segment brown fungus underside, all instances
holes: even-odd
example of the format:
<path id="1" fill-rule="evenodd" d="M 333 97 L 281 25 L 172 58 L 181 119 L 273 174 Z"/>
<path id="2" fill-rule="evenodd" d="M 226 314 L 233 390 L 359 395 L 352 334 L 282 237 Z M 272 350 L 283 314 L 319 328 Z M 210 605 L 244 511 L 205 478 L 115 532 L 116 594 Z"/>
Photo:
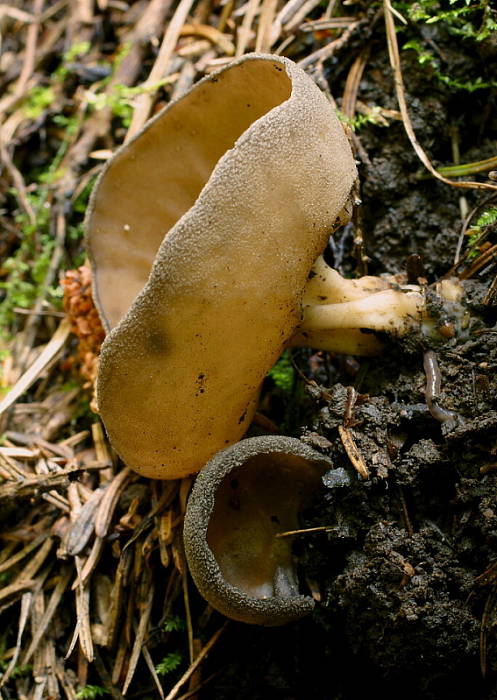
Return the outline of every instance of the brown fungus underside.
<path id="1" fill-rule="evenodd" d="M 174 479 L 198 471 L 219 450 L 243 437 L 255 411 L 262 380 L 285 346 L 300 345 L 349 354 L 376 355 L 382 347 L 377 337 L 362 329 L 403 335 L 413 326 L 430 335 L 435 324 L 427 316 L 425 296 L 419 287 L 399 288 L 377 278 L 345 280 L 319 257 L 331 233 L 350 218 L 352 188 L 357 175 L 351 148 L 331 105 L 310 78 L 292 62 L 282 57 L 249 54 L 199 82 L 182 98 L 166 107 L 128 144 L 119 150 L 104 170 L 93 193 L 87 223 L 87 237 L 93 270 L 95 299 L 109 334 L 103 343 L 97 388 L 99 409 L 112 444 L 128 466 L 150 478 Z"/>
<path id="2" fill-rule="evenodd" d="M 300 593 L 292 549 L 292 538 L 275 536 L 298 527 L 300 511 L 315 491 L 323 486 L 321 477 L 331 466 L 329 460 L 295 438 L 272 436 L 246 439 L 218 453 L 202 470 L 197 478 L 187 506 L 184 530 L 185 551 L 192 576 L 201 593 L 211 605 L 228 617 L 241 621 L 269 626 L 283 624 L 307 614 L 314 608 L 313 599 Z"/>
<path id="3" fill-rule="evenodd" d="M 324 247 L 350 194 L 357 173 L 349 144 L 329 102 L 307 75 L 290 61 L 280 57 L 250 55 L 198 83 L 185 97 L 170 105 L 112 159 L 95 188 L 87 224 L 89 248 L 94 272 L 97 304 L 110 332 L 103 346 L 97 387 L 99 408 L 113 446 L 130 467 L 152 478 L 176 478 L 199 470 L 215 452 L 242 437 L 254 413 L 261 382 L 301 319 L 301 297 L 312 265 Z"/>

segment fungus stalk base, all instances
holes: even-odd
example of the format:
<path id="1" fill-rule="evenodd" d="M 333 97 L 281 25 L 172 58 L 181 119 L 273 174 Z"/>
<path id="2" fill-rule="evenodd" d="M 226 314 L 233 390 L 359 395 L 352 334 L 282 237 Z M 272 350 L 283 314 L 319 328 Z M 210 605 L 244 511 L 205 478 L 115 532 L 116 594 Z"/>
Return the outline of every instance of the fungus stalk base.
<path id="1" fill-rule="evenodd" d="M 377 355 L 383 346 L 374 333 L 381 332 L 401 337 L 415 328 L 428 337 L 437 334 L 437 322 L 428 314 L 425 291 L 416 285 L 400 288 L 381 278 L 369 276 L 354 280 L 346 280 L 320 257 L 315 264 L 304 293 L 302 321 L 288 345 L 315 348 L 332 352 L 368 356 Z M 443 304 L 458 305 L 462 295 L 462 288 L 455 282 L 446 280 L 438 285 L 436 292 Z"/>

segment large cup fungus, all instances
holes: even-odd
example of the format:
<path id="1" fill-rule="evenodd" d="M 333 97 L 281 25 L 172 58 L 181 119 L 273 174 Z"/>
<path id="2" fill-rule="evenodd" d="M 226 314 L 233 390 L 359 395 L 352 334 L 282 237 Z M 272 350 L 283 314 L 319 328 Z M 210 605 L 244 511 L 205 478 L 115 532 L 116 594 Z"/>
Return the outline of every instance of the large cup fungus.
<path id="1" fill-rule="evenodd" d="M 357 175 L 349 143 L 329 101 L 306 74 L 293 63 L 283 57 L 249 54 L 199 82 L 183 97 L 169 105 L 111 159 L 95 187 L 86 224 L 97 306 L 109 333 L 102 348 L 97 393 L 99 408 L 112 444 L 128 466 L 148 477 L 170 479 L 196 472 L 220 449 L 242 438 L 254 414 L 261 382 L 285 346 L 295 344 L 358 354 L 372 354 L 379 350 L 375 336 L 360 329 L 384 330 L 401 334 L 427 317 L 425 299 L 419 289 L 393 290 L 380 280 L 346 281 L 320 259 L 310 273 L 331 232 L 350 218 L 352 188 Z"/>
<path id="2" fill-rule="evenodd" d="M 212 606 L 232 619 L 269 626 L 280 625 L 309 613 L 314 607 L 313 598 L 300 594 L 290 538 L 277 535 L 298 527 L 298 515 L 314 491 L 323 485 L 321 477 L 332 466 L 327 459 L 295 438 L 272 436 L 246 439 L 219 452 L 200 472 L 190 496 L 185 516 L 184 535 L 185 551 L 192 576 L 201 593 Z"/>

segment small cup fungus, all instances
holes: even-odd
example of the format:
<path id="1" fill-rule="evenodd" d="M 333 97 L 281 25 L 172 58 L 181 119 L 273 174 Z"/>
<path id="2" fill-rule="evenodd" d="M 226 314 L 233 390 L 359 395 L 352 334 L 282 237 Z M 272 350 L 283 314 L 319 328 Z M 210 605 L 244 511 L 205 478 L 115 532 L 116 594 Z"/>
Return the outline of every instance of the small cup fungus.
<path id="1" fill-rule="evenodd" d="M 319 257 L 333 231 L 350 217 L 352 189 L 357 173 L 349 143 L 330 103 L 306 74 L 287 58 L 249 54 L 199 82 L 183 97 L 168 106 L 110 160 L 93 193 L 87 223 L 87 237 L 93 270 L 95 300 L 108 333 L 102 349 L 97 389 L 99 409 L 112 444 L 128 466 L 148 477 L 170 479 L 196 472 L 220 449 L 241 439 L 254 415 L 261 382 L 285 346 L 294 344 L 357 354 L 374 354 L 380 347 L 375 336 L 360 329 L 384 330 L 401 334 L 426 318 L 426 303 L 420 289 L 398 290 L 375 278 L 347 282 Z"/>
<path id="2" fill-rule="evenodd" d="M 314 607 L 313 598 L 300 594 L 292 553 L 291 538 L 276 535 L 298 527 L 299 513 L 314 491 L 323 485 L 321 477 L 332 466 L 326 458 L 295 438 L 269 436 L 246 439 L 220 452 L 200 471 L 189 499 L 185 516 L 184 533 L 185 550 L 192 577 L 203 596 L 212 606 L 230 618 L 245 622 L 269 626 L 284 624 L 309 613 Z"/>

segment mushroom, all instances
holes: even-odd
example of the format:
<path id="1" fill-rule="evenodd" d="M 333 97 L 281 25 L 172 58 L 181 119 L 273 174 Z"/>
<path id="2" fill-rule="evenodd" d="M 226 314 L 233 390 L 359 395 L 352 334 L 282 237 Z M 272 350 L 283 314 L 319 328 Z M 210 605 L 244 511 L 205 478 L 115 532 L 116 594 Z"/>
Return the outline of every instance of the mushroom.
<path id="1" fill-rule="evenodd" d="M 380 280 L 346 281 L 319 259 L 331 232 L 350 218 L 352 190 L 357 174 L 350 146 L 332 107 L 313 81 L 291 61 L 279 56 L 249 54 L 199 82 L 187 94 L 164 109 L 136 137 L 118 151 L 102 173 L 92 196 L 87 223 L 87 238 L 93 270 L 95 300 L 108 334 L 102 348 L 97 388 L 99 409 L 112 444 L 128 466 L 148 477 L 170 479 L 196 472 L 220 449 L 242 438 L 254 414 L 262 381 L 286 345 L 297 344 L 357 354 L 378 353 L 378 339 L 361 329 L 386 330 L 401 333 L 426 318 L 425 299 L 419 289 L 396 290 Z"/>
<path id="2" fill-rule="evenodd" d="M 239 621 L 269 626 L 284 624 L 310 612 L 314 606 L 313 598 L 300 594 L 290 538 L 277 535 L 299 527 L 299 514 L 313 493 L 323 485 L 321 476 L 332 467 L 328 459 L 297 439 L 278 436 L 247 438 L 221 451 L 205 466 L 197 477 L 187 505 L 184 524 L 185 550 L 191 574 L 201 594 L 215 608 L 226 616 Z"/>

